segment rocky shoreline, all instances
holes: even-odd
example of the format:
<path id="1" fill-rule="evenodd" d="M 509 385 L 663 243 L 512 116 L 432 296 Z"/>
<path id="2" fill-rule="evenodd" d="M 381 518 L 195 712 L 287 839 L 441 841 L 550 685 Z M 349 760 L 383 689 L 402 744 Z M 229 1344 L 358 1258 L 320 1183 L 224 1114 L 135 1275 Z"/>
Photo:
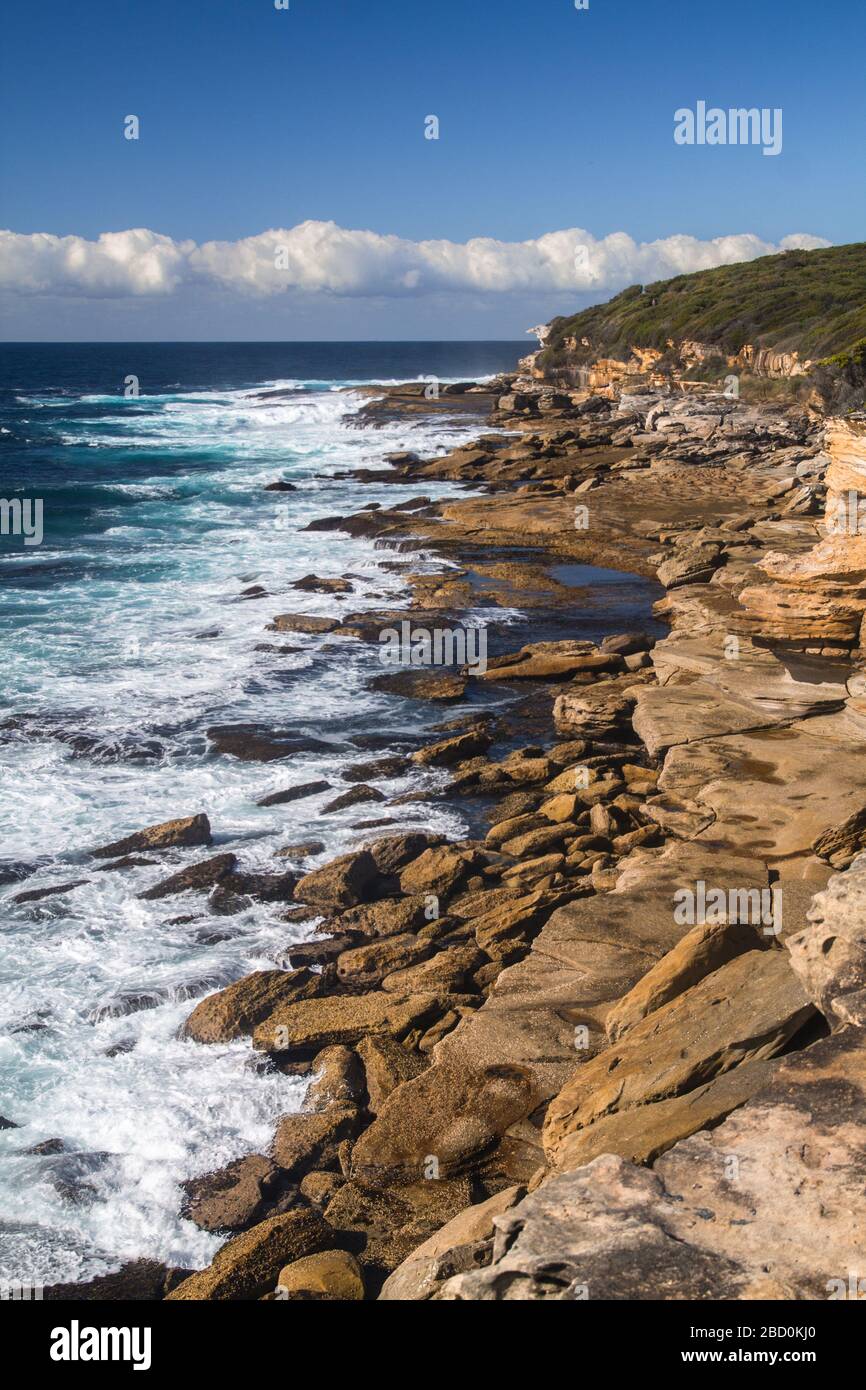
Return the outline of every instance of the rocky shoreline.
<path id="1" fill-rule="evenodd" d="M 257 972 L 203 999 L 183 1027 L 191 1046 L 246 1037 L 260 1065 L 311 1078 L 304 1109 L 281 1119 L 271 1147 L 187 1184 L 185 1216 L 227 1239 L 210 1266 L 193 1274 L 140 1262 L 85 1288 L 55 1288 L 45 1296 L 200 1299 L 817 1299 L 849 1286 L 865 1236 L 866 938 L 858 906 L 866 888 L 866 762 L 861 627 L 866 607 L 866 540 L 834 524 L 866 476 L 866 425 L 794 407 L 749 407 L 734 399 L 637 389 L 611 400 L 516 377 L 428 402 L 417 386 L 376 392 L 358 424 L 450 405 L 489 410 L 489 433 L 439 459 L 392 455 L 390 479 L 419 488 L 411 502 L 313 522 L 315 528 L 371 537 L 401 558 L 413 606 L 330 619 L 274 614 L 269 628 L 378 642 L 383 629 L 406 618 L 428 630 L 453 630 L 481 602 L 530 614 L 532 639 L 509 647 L 504 635 L 483 669 L 409 669 L 377 678 L 393 693 L 431 702 L 435 737 L 405 756 L 360 761 L 340 804 L 371 804 L 355 850 L 310 873 L 244 874 L 227 852 L 195 860 L 147 891 L 151 898 L 205 890 L 217 913 L 245 896 L 286 904 L 286 919 L 316 929 L 276 970 Z M 646 631 L 606 631 L 594 642 L 569 636 L 570 567 L 597 565 L 658 580 L 660 597 Z M 438 796 L 465 804 L 473 836 L 457 843 L 420 831 L 376 831 L 377 780 L 393 770 L 444 769 Z M 118 867 L 136 853 L 208 845 L 211 827 L 198 815 L 97 850 Z M 210 731 L 222 751 L 261 759 L 280 736 L 250 728 Z M 442 480 L 472 485 L 465 497 L 432 503 L 423 489 Z M 421 547 L 449 562 L 438 574 L 414 573 L 410 554 Z M 473 712 L 449 720 L 448 702 L 469 700 Z"/>

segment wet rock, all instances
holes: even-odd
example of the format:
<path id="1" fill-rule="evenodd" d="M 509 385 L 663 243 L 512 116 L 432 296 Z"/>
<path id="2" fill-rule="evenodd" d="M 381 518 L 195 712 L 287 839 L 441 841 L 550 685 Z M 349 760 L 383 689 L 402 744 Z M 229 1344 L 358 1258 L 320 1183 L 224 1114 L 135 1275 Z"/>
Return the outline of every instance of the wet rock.
<path id="1" fill-rule="evenodd" d="M 36 1144 L 22 1151 L 23 1154 L 39 1156 L 52 1155 L 63 1153 L 67 1150 L 64 1141 L 58 1137 L 53 1137 Z"/>
<path id="2" fill-rule="evenodd" d="M 298 876 L 294 873 L 270 874 L 233 871 L 220 881 L 217 891 L 229 893 L 263 902 L 291 902 Z"/>
<path id="3" fill-rule="evenodd" d="M 287 953 L 288 963 L 293 969 L 308 966 L 321 966 L 335 961 L 340 954 L 355 944 L 355 938 L 347 935 L 328 937 L 322 941 L 302 943 L 289 947 Z"/>
<path id="4" fill-rule="evenodd" d="M 306 1110 L 322 1110 L 335 1104 L 358 1106 L 362 1103 L 365 1095 L 364 1073 L 362 1063 L 354 1051 L 343 1046 L 334 1046 L 323 1049 L 313 1060 L 313 1079 L 306 1093 L 304 1104 Z"/>
<path id="5" fill-rule="evenodd" d="M 288 803 L 324 792 L 331 789 L 331 784 L 323 780 L 319 780 L 283 789 L 270 793 L 256 802 L 257 806 L 266 807 Z"/>
<path id="6" fill-rule="evenodd" d="M 298 632 L 316 635 L 329 633 L 335 630 L 339 625 L 339 620 L 309 615 L 293 614 L 283 614 L 275 616 L 272 622 L 266 626 L 268 631 L 285 632 Z"/>
<path id="7" fill-rule="evenodd" d="M 321 740 L 306 736 L 298 736 L 294 730 L 280 731 L 253 723 L 210 727 L 206 731 L 207 736 L 216 751 L 236 758 L 241 761 L 267 762 L 279 760 L 304 752 L 334 752 L 334 746 Z"/>
<path id="8" fill-rule="evenodd" d="M 154 1260 L 141 1259 L 124 1264 L 118 1271 L 105 1275 L 101 1275 L 83 1283 L 60 1283 L 43 1287 L 44 1301 L 94 1301 L 107 1302 L 130 1301 L 160 1301 L 193 1271 L 171 1267 Z"/>
<path id="9" fill-rule="evenodd" d="M 68 1153 L 45 1154 L 40 1165 L 40 1177 L 49 1183 L 65 1203 L 73 1207 L 90 1205 L 97 1197 L 97 1187 L 89 1179 L 99 1173 L 112 1159 L 113 1155 L 100 1151 Z"/>
<path id="10" fill-rule="evenodd" d="M 262 1020 L 270 1017 L 278 1006 L 315 997 L 321 987 L 320 977 L 305 968 L 292 971 L 259 971 L 246 976 L 200 1002 L 179 1030 L 182 1037 L 201 1043 L 226 1042 L 238 1037 L 249 1035 Z"/>
<path id="11" fill-rule="evenodd" d="M 458 673 L 406 670 L 395 672 L 390 672 L 374 677 L 370 684 L 372 689 L 417 700 L 456 701 L 464 696 L 467 685 L 466 677 Z"/>
<path id="12" fill-rule="evenodd" d="M 334 1247 L 334 1232 L 313 1209 L 301 1209 L 270 1218 L 229 1241 L 220 1248 L 211 1265 L 182 1282 L 167 1296 L 170 1301 L 212 1300 L 247 1301 L 257 1299 L 274 1288 L 281 1269 L 287 1264 L 313 1253 Z"/>
<path id="13" fill-rule="evenodd" d="M 324 851 L 325 845 L 323 841 L 312 840 L 284 846 L 276 852 L 275 857 L 300 860 L 312 857 Z"/>
<path id="14" fill-rule="evenodd" d="M 332 594 L 347 594 L 353 592 L 353 586 L 346 578 L 323 578 L 310 574 L 292 583 L 290 587 L 299 591 Z"/>
<path id="15" fill-rule="evenodd" d="M 198 847 L 211 844 L 211 829 L 207 815 L 201 813 L 188 817 L 169 821 L 151 826 L 109 844 L 90 851 L 92 858 L 115 858 L 144 851 L 152 852 L 172 848 Z"/>
<path id="16" fill-rule="evenodd" d="M 131 1014 L 156 1008 L 167 1002 L 169 995 L 166 989 L 155 989 L 150 991 L 133 992 L 129 991 L 116 994 L 103 1004 L 95 1007 L 88 1012 L 87 1019 L 92 1024 L 97 1024 L 109 1018 L 125 1017 Z"/>
<path id="17" fill-rule="evenodd" d="M 296 486 L 284 480 L 278 480 L 264 486 L 263 490 L 271 492 L 291 492 L 297 490 Z"/>
<path id="18" fill-rule="evenodd" d="M 66 893 L 89 882 L 87 878 L 40 889 L 27 890 L 13 896 L 11 902 L 18 904 L 24 904 L 39 901 L 51 897 Z"/>
<path id="19" fill-rule="evenodd" d="M 186 1195 L 180 1214 L 203 1229 L 212 1232 L 236 1232 L 246 1230 L 269 1215 L 276 1215 L 271 1209 L 280 1197 L 293 1206 L 298 1200 L 287 1187 L 284 1174 L 264 1155 L 253 1154 L 228 1164 L 225 1168 L 183 1182 L 181 1186 Z"/>
<path id="20" fill-rule="evenodd" d="M 411 763 L 409 759 L 395 755 L 349 766 L 342 769 L 341 774 L 343 780 L 351 782 L 364 782 L 371 778 L 391 778 L 402 776 L 411 769 Z"/>
<path id="21" fill-rule="evenodd" d="M 128 869 L 142 867 L 147 867 L 156 862 L 152 859 L 148 859 L 132 856 L 126 856 L 113 862 L 103 865 L 98 866 L 97 872 L 124 871 Z"/>
<path id="22" fill-rule="evenodd" d="M 233 872 L 237 863 L 235 854 L 225 853 L 208 860 L 199 862 L 170 876 L 137 895 L 142 900 L 156 900 L 188 891 L 207 891 L 228 878 Z"/>
<path id="23" fill-rule="evenodd" d="M 0 888 L 19 882 L 31 875 L 36 870 L 36 865 L 12 861 L 0 861 Z"/>
<path id="24" fill-rule="evenodd" d="M 363 803 L 385 801 L 385 795 L 377 789 L 364 784 L 359 784 L 328 803 L 322 809 L 322 814 L 330 814 Z"/>

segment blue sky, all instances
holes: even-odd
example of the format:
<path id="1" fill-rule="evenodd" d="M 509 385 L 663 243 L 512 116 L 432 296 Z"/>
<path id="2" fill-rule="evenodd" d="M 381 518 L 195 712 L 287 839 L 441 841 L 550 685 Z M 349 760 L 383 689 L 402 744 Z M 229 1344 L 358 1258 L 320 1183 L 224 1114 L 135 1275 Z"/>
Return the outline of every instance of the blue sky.
<path id="1" fill-rule="evenodd" d="M 19 234 L 47 233 L 92 242 L 104 233 L 142 227 L 178 243 L 233 242 L 312 221 L 417 242 L 532 241 L 563 229 L 582 228 L 595 242 L 623 232 L 638 246 L 683 235 L 702 243 L 749 232 L 772 247 L 800 232 L 836 242 L 863 239 L 866 207 L 862 162 L 866 117 L 866 7 L 851 0 L 728 0 L 724 4 L 595 0 L 582 12 L 569 0 L 292 0 L 286 12 L 267 0 L 43 0 L 6 13 L 0 75 L 0 226 Z M 329 246 L 330 265 L 341 254 L 354 266 L 348 290 L 336 271 L 317 284 L 315 235 L 280 293 L 245 283 L 238 266 L 190 265 L 188 250 L 148 288 L 138 281 L 129 292 L 97 268 L 77 280 L 65 256 L 16 241 L 6 273 L 1 301 L 8 337 L 513 337 L 538 320 L 616 291 L 646 263 L 608 245 L 591 285 L 563 283 L 561 273 L 528 272 L 520 254 L 507 252 L 492 279 L 476 269 L 449 280 L 450 251 L 437 252 L 435 272 L 401 275 L 414 253 L 386 244 Z M 702 100 L 712 105 L 783 108 L 784 144 L 777 158 L 751 146 L 683 147 L 673 143 L 674 111 Z M 123 139 L 125 115 L 140 117 L 139 140 Z M 440 121 L 439 140 L 424 139 L 425 116 Z M 115 248 L 115 259 L 143 254 L 138 246 Z"/>

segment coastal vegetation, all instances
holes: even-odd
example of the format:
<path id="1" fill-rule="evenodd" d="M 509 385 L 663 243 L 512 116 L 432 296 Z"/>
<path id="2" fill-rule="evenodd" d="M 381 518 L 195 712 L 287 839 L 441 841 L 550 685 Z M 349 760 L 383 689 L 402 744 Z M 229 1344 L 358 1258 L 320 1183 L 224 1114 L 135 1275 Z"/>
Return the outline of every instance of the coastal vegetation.
<path id="1" fill-rule="evenodd" d="M 798 250 L 628 288 L 604 304 L 554 319 L 536 365 L 548 377 L 567 375 L 600 359 L 628 359 L 634 348 L 659 350 L 663 355 L 656 365 L 661 370 L 675 367 L 685 344 L 710 350 L 685 364 L 683 374 L 695 379 L 716 380 L 727 361 L 750 349 L 740 364 L 749 376 L 785 378 L 800 395 L 805 384 L 834 400 L 861 392 L 866 380 L 866 241 L 811 251 Z"/>

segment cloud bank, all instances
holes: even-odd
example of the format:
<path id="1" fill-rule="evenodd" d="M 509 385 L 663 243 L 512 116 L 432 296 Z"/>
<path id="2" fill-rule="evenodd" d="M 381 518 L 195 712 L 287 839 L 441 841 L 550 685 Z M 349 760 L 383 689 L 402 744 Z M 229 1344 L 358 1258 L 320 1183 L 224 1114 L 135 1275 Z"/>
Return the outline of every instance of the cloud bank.
<path id="1" fill-rule="evenodd" d="M 402 298 L 453 292 L 492 295 L 559 292 L 602 292 L 793 249 L 811 249 L 831 245 L 824 238 L 804 233 L 791 234 L 774 244 L 747 233 L 702 240 L 682 234 L 640 244 L 623 231 L 598 240 L 579 227 L 558 231 L 518 243 L 478 237 L 463 243 L 441 240 L 415 241 L 368 231 L 344 229 L 332 222 L 306 221 L 290 229 L 275 229 L 233 242 L 177 240 L 145 228 L 103 233 L 97 239 L 0 231 L 0 289 L 27 295 L 105 299 L 171 296 L 179 288 L 199 284 L 259 299 L 292 290 L 329 296 Z"/>

